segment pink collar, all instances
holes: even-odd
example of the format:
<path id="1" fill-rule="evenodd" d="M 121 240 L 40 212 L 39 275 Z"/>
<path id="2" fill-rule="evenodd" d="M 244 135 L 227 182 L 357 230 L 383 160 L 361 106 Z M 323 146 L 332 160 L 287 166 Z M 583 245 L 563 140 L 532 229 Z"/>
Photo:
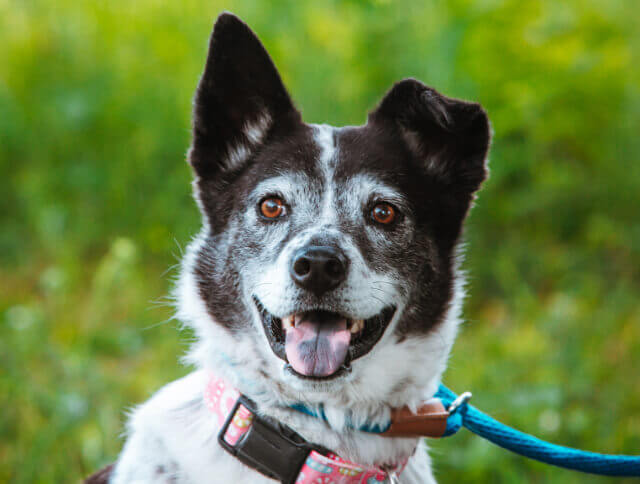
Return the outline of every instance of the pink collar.
<path id="1" fill-rule="evenodd" d="M 399 475 L 406 465 L 408 458 L 396 465 L 394 469 L 388 469 L 376 466 L 362 466 L 345 460 L 330 452 L 324 454 L 312 449 L 298 472 L 295 484 L 372 484 L 383 481 L 392 475 Z M 221 429 L 227 420 L 231 419 L 223 438 L 226 444 L 234 447 L 250 429 L 255 416 L 246 406 L 239 404 L 233 416 L 229 416 L 241 395 L 236 389 L 230 386 L 223 380 L 211 374 L 204 392 L 204 399 L 207 407 L 217 420 L 218 425 Z"/>

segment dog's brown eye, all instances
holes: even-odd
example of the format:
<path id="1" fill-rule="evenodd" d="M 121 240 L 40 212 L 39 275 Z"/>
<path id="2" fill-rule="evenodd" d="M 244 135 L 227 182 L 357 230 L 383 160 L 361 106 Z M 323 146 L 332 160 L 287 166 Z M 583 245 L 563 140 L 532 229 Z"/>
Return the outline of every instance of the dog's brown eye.
<path id="1" fill-rule="evenodd" d="M 271 197 L 262 201 L 260 205 L 260 210 L 263 216 L 273 219 L 285 215 L 285 205 L 282 199 L 275 197 Z"/>
<path id="2" fill-rule="evenodd" d="M 374 206 L 372 212 L 372 216 L 375 221 L 381 224 L 387 225 L 391 223 L 395 220 L 396 216 L 395 210 L 393 206 L 387 203 L 379 203 Z"/>

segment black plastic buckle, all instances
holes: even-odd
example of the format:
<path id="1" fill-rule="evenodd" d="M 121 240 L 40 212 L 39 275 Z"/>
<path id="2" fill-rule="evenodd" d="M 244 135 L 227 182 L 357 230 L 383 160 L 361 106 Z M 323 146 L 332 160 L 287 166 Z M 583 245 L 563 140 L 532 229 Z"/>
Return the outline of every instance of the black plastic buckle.
<path id="1" fill-rule="evenodd" d="M 223 448 L 242 462 L 260 472 L 268 477 L 279 480 L 284 484 L 294 484 L 301 468 L 312 450 L 325 451 L 323 449 L 313 446 L 297 433 L 288 427 L 275 421 L 258 416 L 255 412 L 255 406 L 253 402 L 242 394 L 236 402 L 228 416 L 218 435 L 218 441 Z M 247 432 L 233 446 L 224 440 L 224 436 L 240 405 L 245 406 L 253 415 L 252 423 Z"/>

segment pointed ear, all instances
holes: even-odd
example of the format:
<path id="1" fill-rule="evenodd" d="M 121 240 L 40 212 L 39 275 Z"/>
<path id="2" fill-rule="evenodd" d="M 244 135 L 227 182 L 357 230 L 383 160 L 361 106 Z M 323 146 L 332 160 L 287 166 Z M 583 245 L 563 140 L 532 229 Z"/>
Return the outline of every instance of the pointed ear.
<path id="1" fill-rule="evenodd" d="M 405 141 L 407 146 L 422 163 L 426 172 L 440 181 L 450 186 L 454 192 L 461 192 L 470 195 L 478 189 L 487 175 L 486 158 L 490 140 L 490 129 L 487 115 L 479 104 L 449 98 L 413 79 L 406 79 L 395 84 L 382 100 L 379 106 L 369 117 L 370 122 L 394 126 Z"/>
<path id="2" fill-rule="evenodd" d="M 197 89 L 194 103 L 193 126 L 193 141 L 189 156 L 189 160 L 199 178 L 210 179 L 221 173 L 239 169 L 265 139 L 276 123 L 281 126 L 300 121 L 300 117 L 291 100 L 270 57 L 259 40 L 246 24 L 233 14 L 223 13 L 217 19 L 210 40 L 208 56 L 203 74 Z"/>

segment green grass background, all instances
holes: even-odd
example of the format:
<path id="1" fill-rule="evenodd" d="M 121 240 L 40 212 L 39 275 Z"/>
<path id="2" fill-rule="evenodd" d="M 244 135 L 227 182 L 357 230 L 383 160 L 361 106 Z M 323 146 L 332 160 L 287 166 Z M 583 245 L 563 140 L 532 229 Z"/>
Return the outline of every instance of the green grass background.
<path id="1" fill-rule="evenodd" d="M 182 248 L 199 228 L 198 213 L 190 197 L 190 174 L 184 155 L 189 142 L 191 98 L 204 62 L 211 23 L 224 8 L 243 16 L 264 40 L 307 121 L 357 125 L 393 82 L 412 75 L 452 96 L 480 101 L 488 110 L 495 134 L 491 154 L 491 173 L 467 226 L 469 289 L 464 324 L 445 381 L 457 391 L 474 390 L 474 403 L 508 423 L 554 441 L 587 449 L 623 453 L 640 453 L 640 23 L 636 2 L 619 0 L 347 1 L 152 1 L 0 0 L 0 483 L 72 482 L 114 459 L 120 448 L 125 410 L 189 369 L 178 364 L 192 336 L 179 330 L 166 299 Z M 435 466 L 440 482 L 508 482 L 599 483 L 609 479 L 584 476 L 523 460 L 464 433 L 433 445 Z"/>

